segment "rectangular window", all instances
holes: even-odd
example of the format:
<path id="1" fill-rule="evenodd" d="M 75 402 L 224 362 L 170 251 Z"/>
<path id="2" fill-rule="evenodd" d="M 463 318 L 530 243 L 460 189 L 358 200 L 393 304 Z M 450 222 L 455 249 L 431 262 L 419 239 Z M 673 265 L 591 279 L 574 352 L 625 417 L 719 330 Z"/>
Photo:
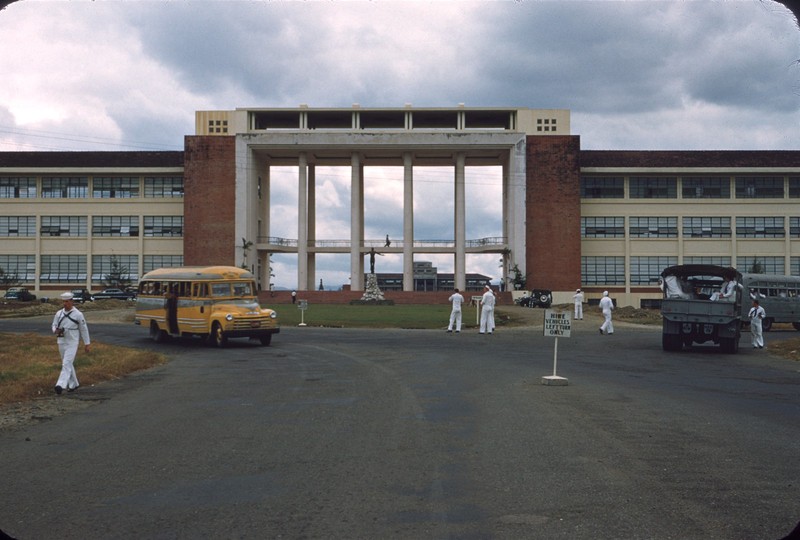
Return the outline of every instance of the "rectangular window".
<path id="1" fill-rule="evenodd" d="M 693 257 L 684 257 L 684 264 L 700 264 L 713 265 L 725 267 L 731 267 L 731 258 L 724 256 L 695 256 Z"/>
<path id="2" fill-rule="evenodd" d="M 731 238 L 731 222 L 729 217 L 683 217 L 683 238 Z"/>
<path id="3" fill-rule="evenodd" d="M 132 283 L 138 282 L 138 255 L 94 255 L 92 258 L 92 283 L 100 284 L 107 281 L 113 277 L 117 277 L 128 280 Z"/>
<path id="4" fill-rule="evenodd" d="M 736 233 L 737 237 L 746 238 L 785 238 L 784 217 L 736 217 Z"/>
<path id="5" fill-rule="evenodd" d="M 739 272 L 744 273 L 763 273 L 770 274 L 785 275 L 785 262 L 784 257 L 741 256 L 736 258 L 736 267 Z"/>
<path id="6" fill-rule="evenodd" d="M 682 198 L 687 199 L 701 199 L 705 198 L 730 199 L 730 179 L 726 177 L 682 177 Z"/>
<path id="7" fill-rule="evenodd" d="M 140 187 L 138 177 L 94 177 L 92 183 L 92 197 L 97 198 L 132 198 L 139 197 Z"/>
<path id="8" fill-rule="evenodd" d="M 92 222 L 92 236 L 99 237 L 107 237 L 111 236 L 118 237 L 139 237 L 139 220 L 138 216 L 94 216 Z"/>
<path id="9" fill-rule="evenodd" d="M 790 267 L 791 275 L 796 276 L 800 276 L 800 257 L 792 256 L 790 259 Z"/>
<path id="10" fill-rule="evenodd" d="M 629 217 L 629 227 L 630 237 L 635 238 L 677 238 L 678 234 L 677 217 Z"/>
<path id="11" fill-rule="evenodd" d="M 42 180 L 42 198 L 88 198 L 88 177 L 44 177 Z"/>
<path id="12" fill-rule="evenodd" d="M 800 238 L 800 217 L 790 217 L 790 238 Z"/>
<path id="13" fill-rule="evenodd" d="M 581 217 L 581 238 L 624 238 L 624 217 Z"/>
<path id="14" fill-rule="evenodd" d="M 666 268 L 677 264 L 677 257 L 663 256 L 635 256 L 630 258 L 630 281 L 631 285 L 658 285 L 661 272 Z"/>
<path id="15" fill-rule="evenodd" d="M 87 236 L 87 216 L 43 216 L 41 219 L 41 236 L 56 236 L 83 237 Z"/>
<path id="16" fill-rule="evenodd" d="M 735 177 L 736 189 L 736 198 L 749 199 L 780 198 L 784 198 L 784 181 L 783 177 Z"/>
<path id="17" fill-rule="evenodd" d="M 789 198 L 800 198 L 800 177 L 789 177 Z"/>
<path id="18" fill-rule="evenodd" d="M 159 268 L 179 267 L 183 266 L 183 255 L 144 255 L 143 260 L 143 274 Z"/>
<path id="19" fill-rule="evenodd" d="M 36 219 L 32 216 L 0 216 L 0 237 L 36 237 Z"/>
<path id="20" fill-rule="evenodd" d="M 144 216 L 144 237 L 179 237 L 183 236 L 183 216 Z"/>
<path id="21" fill-rule="evenodd" d="M 591 199 L 602 198 L 624 198 L 624 179 L 621 177 L 581 177 L 580 194 L 581 198 Z"/>
<path id="22" fill-rule="evenodd" d="M 2 269 L 5 275 L 22 282 L 33 282 L 35 279 L 35 255 L 0 255 L 0 269 Z"/>
<path id="23" fill-rule="evenodd" d="M 673 199 L 677 198 L 677 177 L 631 177 L 629 180 L 629 193 L 630 198 L 657 199 Z"/>
<path id="24" fill-rule="evenodd" d="M 32 177 L 0 177 L 0 198 L 6 198 L 10 199 L 21 198 L 36 198 L 36 178 Z"/>
<path id="25" fill-rule="evenodd" d="M 624 257 L 619 256 L 603 257 L 593 257 L 585 256 L 581 258 L 582 275 L 581 280 L 582 285 L 625 285 L 625 280 Z"/>
<path id="26" fill-rule="evenodd" d="M 46 283 L 84 283 L 86 279 L 87 258 L 86 255 L 41 255 L 41 267 L 40 281 Z"/>
<path id="27" fill-rule="evenodd" d="M 144 193 L 145 197 L 154 198 L 182 198 L 184 193 L 184 182 L 183 177 L 144 177 Z"/>

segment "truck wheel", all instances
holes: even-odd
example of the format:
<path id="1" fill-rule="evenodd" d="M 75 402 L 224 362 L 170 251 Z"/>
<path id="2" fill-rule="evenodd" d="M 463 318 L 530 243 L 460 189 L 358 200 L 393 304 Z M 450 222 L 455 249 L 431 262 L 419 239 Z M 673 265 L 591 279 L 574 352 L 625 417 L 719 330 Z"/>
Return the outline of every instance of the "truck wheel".
<path id="1" fill-rule="evenodd" d="M 681 337 L 678 335 L 662 334 L 662 349 L 665 351 L 679 351 L 682 349 L 683 345 Z"/>
<path id="2" fill-rule="evenodd" d="M 223 348 L 227 343 L 227 336 L 225 335 L 219 322 L 214 322 L 212 327 L 211 338 L 211 343 L 218 348 Z"/>
<path id="3" fill-rule="evenodd" d="M 149 332 L 150 337 L 154 342 L 159 343 L 164 343 L 170 337 L 164 330 L 160 329 L 158 325 L 155 321 L 151 321 Z"/>
<path id="4" fill-rule="evenodd" d="M 720 344 L 721 350 L 726 353 L 732 354 L 736 354 L 738 352 L 739 338 L 738 336 L 731 338 L 720 338 Z"/>
<path id="5" fill-rule="evenodd" d="M 773 325 L 774 319 L 770 318 L 766 318 L 762 320 L 762 330 L 765 331 L 770 331 Z"/>

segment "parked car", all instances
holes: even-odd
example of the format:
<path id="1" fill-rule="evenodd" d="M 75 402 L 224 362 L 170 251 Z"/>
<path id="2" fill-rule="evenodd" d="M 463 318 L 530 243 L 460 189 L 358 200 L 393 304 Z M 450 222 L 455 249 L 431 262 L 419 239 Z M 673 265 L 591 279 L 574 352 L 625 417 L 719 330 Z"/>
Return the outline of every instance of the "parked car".
<path id="1" fill-rule="evenodd" d="M 552 291 L 543 289 L 534 289 L 529 296 L 524 296 L 520 299 L 519 304 L 520 306 L 533 308 L 536 307 L 549 308 L 552 303 Z"/>
<path id="2" fill-rule="evenodd" d="M 3 298 L 8 301 L 32 301 L 36 299 L 36 296 L 27 289 L 22 287 L 14 287 L 8 289 Z"/>
<path id="3" fill-rule="evenodd" d="M 130 292 L 117 288 L 109 288 L 97 293 L 93 295 L 95 300 L 109 299 L 128 300 L 134 300 L 137 294 Z"/>
<path id="4" fill-rule="evenodd" d="M 80 289 L 73 289 L 70 291 L 73 295 L 73 299 L 75 303 L 83 303 L 87 301 L 94 301 L 94 298 L 90 292 L 87 289 L 84 288 Z"/>

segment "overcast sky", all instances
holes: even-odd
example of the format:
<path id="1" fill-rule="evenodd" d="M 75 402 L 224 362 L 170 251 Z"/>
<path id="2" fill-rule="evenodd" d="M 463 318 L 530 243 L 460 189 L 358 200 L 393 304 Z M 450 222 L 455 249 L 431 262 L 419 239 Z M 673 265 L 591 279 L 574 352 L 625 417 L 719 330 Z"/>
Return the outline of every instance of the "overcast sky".
<path id="1" fill-rule="evenodd" d="M 194 132 L 194 110 L 246 107 L 349 107 L 356 102 L 365 107 L 436 106 L 491 106 L 571 109 L 572 133 L 580 135 L 583 149 L 800 149 L 800 32 L 789 10 L 769 0 L 640 2 L 578 1 L 460 2 L 79 2 L 45 2 L 25 0 L 0 11 L 0 150 L 183 150 L 183 136 Z M 452 171 L 415 171 L 415 236 L 419 239 L 452 238 Z M 402 172 L 395 170 L 366 171 L 367 238 L 401 237 Z M 498 170 L 468 170 L 468 238 L 500 235 Z M 318 172 L 319 238 L 349 238 L 349 171 L 331 170 Z M 273 234 L 296 238 L 296 181 L 273 182 Z M 349 256 L 319 256 L 318 273 L 330 287 L 347 283 Z M 294 262 L 285 257 L 275 262 L 278 285 L 294 287 Z M 468 260 L 468 269 L 499 278 L 496 256 Z M 400 258 L 386 257 L 378 261 L 378 271 L 401 271 Z M 452 257 L 434 260 L 443 271 L 452 271 Z"/>

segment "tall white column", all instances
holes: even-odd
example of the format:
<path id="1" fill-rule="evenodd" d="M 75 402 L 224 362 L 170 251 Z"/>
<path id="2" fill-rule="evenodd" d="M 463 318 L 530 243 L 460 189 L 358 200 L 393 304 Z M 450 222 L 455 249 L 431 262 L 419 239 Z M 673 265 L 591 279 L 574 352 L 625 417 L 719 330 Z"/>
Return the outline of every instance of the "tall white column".
<path id="1" fill-rule="evenodd" d="M 404 194 L 403 219 L 403 291 L 414 291 L 414 286 L 413 263 L 414 255 L 413 251 L 414 231 L 413 186 L 413 155 L 409 152 L 403 153 L 404 173 Z"/>
<path id="2" fill-rule="evenodd" d="M 315 165 L 311 164 L 308 168 L 307 205 L 307 246 L 314 246 L 316 238 L 316 227 L 315 176 Z M 316 280 L 315 251 L 307 251 L 307 271 L 308 277 L 307 286 L 309 290 L 314 290 Z"/>
<path id="3" fill-rule="evenodd" d="M 264 243 L 268 242 L 271 227 L 270 216 L 270 176 L 271 168 L 269 163 L 264 163 L 261 168 L 261 185 L 260 190 L 261 200 L 259 201 L 260 207 L 260 217 L 261 225 L 256 243 Z M 270 259 L 269 252 L 258 253 L 261 261 L 261 278 L 262 290 L 270 290 L 271 279 L 269 265 Z"/>
<path id="4" fill-rule="evenodd" d="M 307 210 L 308 206 L 307 157 L 306 153 L 300 153 L 298 160 L 298 269 L 297 284 L 298 290 L 308 290 L 308 227 Z"/>
<path id="5" fill-rule="evenodd" d="M 455 178 L 455 252 L 454 277 L 455 287 L 462 291 L 466 289 L 466 273 L 465 268 L 466 256 L 465 247 L 466 242 L 465 207 L 465 153 L 459 153 L 456 155 Z"/>
<path id="6" fill-rule="evenodd" d="M 517 265 L 524 277 L 527 275 L 526 264 L 526 237 L 525 233 L 526 199 L 526 146 L 524 136 L 510 150 L 507 163 L 503 166 L 504 214 L 504 234 L 510 254 L 505 257 L 511 265 Z"/>
<path id="7" fill-rule="evenodd" d="M 364 229 L 363 218 L 364 213 L 363 206 L 363 169 L 361 165 L 361 156 L 357 153 L 353 153 L 351 157 L 351 266 L 351 290 L 358 291 L 364 290 L 363 276 L 364 274 L 364 264 L 362 250 Z"/>

